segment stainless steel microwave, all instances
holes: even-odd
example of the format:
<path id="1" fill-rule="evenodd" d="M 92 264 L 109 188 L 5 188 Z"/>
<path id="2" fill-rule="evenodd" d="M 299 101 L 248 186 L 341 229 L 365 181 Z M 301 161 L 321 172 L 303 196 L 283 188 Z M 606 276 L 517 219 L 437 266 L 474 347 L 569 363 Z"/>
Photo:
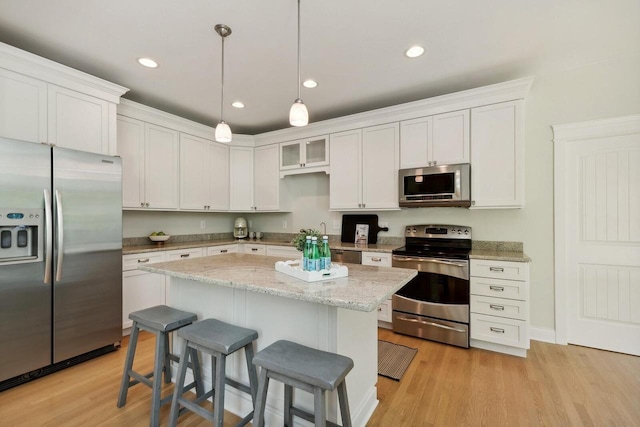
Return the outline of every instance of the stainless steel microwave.
<path id="1" fill-rule="evenodd" d="M 446 206 L 467 207 L 471 206 L 470 191 L 470 164 L 455 164 L 453 165 L 432 166 L 420 168 L 403 169 L 399 170 L 399 207 L 431 207 Z"/>

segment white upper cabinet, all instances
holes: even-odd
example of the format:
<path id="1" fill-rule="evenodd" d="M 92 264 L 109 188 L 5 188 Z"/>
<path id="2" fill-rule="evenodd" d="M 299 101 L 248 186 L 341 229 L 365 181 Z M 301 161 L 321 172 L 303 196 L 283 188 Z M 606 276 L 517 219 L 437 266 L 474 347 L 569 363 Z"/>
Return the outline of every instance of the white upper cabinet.
<path id="1" fill-rule="evenodd" d="M 49 84 L 48 91 L 48 142 L 57 146 L 90 152 L 105 154 L 116 154 L 116 142 L 115 129 L 110 129 L 110 115 L 115 118 L 116 110 L 115 104 L 71 90 Z"/>
<path id="2" fill-rule="evenodd" d="M 191 210 L 227 210 L 229 206 L 229 150 L 228 146 L 187 134 L 180 134 L 180 209 Z"/>
<path id="3" fill-rule="evenodd" d="M 0 68 L 0 136 L 8 138 L 33 142 L 47 142 L 47 86 L 45 82 Z"/>
<path id="4" fill-rule="evenodd" d="M 524 146 L 523 123 L 523 100 L 518 100 L 491 105 L 471 109 L 471 140 L 472 208 L 516 208 L 524 206 Z"/>
<path id="5" fill-rule="evenodd" d="M 393 123 L 334 134 L 330 138 L 330 210 L 398 209 L 398 172 L 399 128 L 397 123 Z"/>
<path id="6" fill-rule="evenodd" d="M 163 127 L 122 116 L 118 116 L 118 153 L 122 157 L 123 167 L 123 208 L 175 209 L 178 207 L 178 167 L 179 151 L 178 132 Z"/>
<path id="7" fill-rule="evenodd" d="M 280 143 L 280 164 L 281 176 L 296 174 L 319 172 L 328 172 L 329 158 L 329 138 L 327 135 L 318 137 L 296 141 Z"/>
<path id="8" fill-rule="evenodd" d="M 275 144 L 254 148 L 254 183 L 253 206 L 255 211 L 276 211 L 280 209 L 280 187 L 279 160 L 279 144 Z"/>
<path id="9" fill-rule="evenodd" d="M 414 168 L 437 165 L 464 163 L 470 163 L 470 134 L 469 130 L 470 124 L 469 110 L 463 110 L 403 121 L 401 122 L 400 139 L 400 168 Z"/>
<path id="10" fill-rule="evenodd" d="M 253 201 L 253 172 L 254 168 L 253 163 L 253 148 L 249 147 L 230 147 L 230 160 L 229 164 L 230 170 L 230 211 L 252 211 L 254 206 Z"/>

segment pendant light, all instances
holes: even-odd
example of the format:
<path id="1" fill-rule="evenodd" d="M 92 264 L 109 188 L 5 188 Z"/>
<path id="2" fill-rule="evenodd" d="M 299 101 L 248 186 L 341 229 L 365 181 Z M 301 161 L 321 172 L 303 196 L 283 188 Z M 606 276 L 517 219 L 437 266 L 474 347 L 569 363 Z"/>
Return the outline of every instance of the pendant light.
<path id="1" fill-rule="evenodd" d="M 309 119 L 308 111 L 300 96 L 301 79 L 300 76 L 300 0 L 297 0 L 298 17 L 297 21 L 298 65 L 298 96 L 291 107 L 289 115 L 290 124 L 293 126 L 307 126 Z"/>
<path id="2" fill-rule="evenodd" d="M 217 33 L 221 36 L 222 42 L 221 81 L 222 81 L 221 88 L 221 112 L 220 121 L 215 129 L 215 140 L 218 142 L 232 142 L 232 133 L 229 125 L 225 122 L 223 117 L 224 111 L 224 39 L 232 33 L 230 27 L 222 24 L 217 24 L 214 28 Z"/>

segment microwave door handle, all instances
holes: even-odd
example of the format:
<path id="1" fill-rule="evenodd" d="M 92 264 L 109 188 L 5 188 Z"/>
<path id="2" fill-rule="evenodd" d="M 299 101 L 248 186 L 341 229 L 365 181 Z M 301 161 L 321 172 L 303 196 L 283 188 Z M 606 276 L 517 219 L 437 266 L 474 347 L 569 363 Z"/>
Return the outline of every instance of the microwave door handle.
<path id="1" fill-rule="evenodd" d="M 63 265 L 64 249 L 64 233 L 63 216 L 62 197 L 60 191 L 56 190 L 55 191 L 57 214 L 57 225 L 56 229 L 57 233 L 57 256 L 58 256 L 56 272 L 56 276 L 55 281 L 62 281 L 62 269 Z"/>
<path id="2" fill-rule="evenodd" d="M 393 255 L 393 260 L 401 261 L 424 262 L 428 262 L 453 266 L 458 267 L 467 267 L 467 262 L 458 262 L 443 260 L 435 258 L 411 257 L 402 257 Z"/>
<path id="3" fill-rule="evenodd" d="M 44 189 L 45 222 L 45 230 L 42 232 L 45 240 L 45 265 L 44 278 L 43 282 L 46 284 L 50 283 L 51 279 L 51 267 L 53 250 L 52 249 L 53 244 L 52 241 L 53 237 L 52 232 L 52 210 L 51 195 L 49 189 Z"/>

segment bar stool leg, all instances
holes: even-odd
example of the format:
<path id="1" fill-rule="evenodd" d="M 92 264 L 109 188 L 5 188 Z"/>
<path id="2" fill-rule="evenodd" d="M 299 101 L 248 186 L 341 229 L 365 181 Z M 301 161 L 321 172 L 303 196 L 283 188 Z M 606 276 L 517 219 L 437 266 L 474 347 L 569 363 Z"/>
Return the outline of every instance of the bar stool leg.
<path id="1" fill-rule="evenodd" d="M 348 401 L 347 391 L 346 386 L 346 382 L 343 380 L 337 387 L 339 403 L 342 421 L 342 427 L 352 427 L 350 415 L 350 411 Z"/>
<path id="2" fill-rule="evenodd" d="M 185 380 L 189 356 L 190 354 L 193 358 L 193 353 L 187 349 L 187 341 L 183 340 L 181 347 L 181 354 L 176 381 L 176 388 L 174 392 L 171 404 L 171 409 L 170 413 L 169 426 L 174 427 L 177 425 L 177 418 L 178 420 L 180 406 L 178 402 L 183 393 L 183 385 Z"/>
<path id="3" fill-rule="evenodd" d="M 191 366 L 194 379 L 196 386 L 196 396 L 199 397 L 205 393 L 204 390 L 203 378 L 199 361 L 198 352 L 196 349 L 189 347 L 187 351 L 189 353 L 180 353 L 185 355 L 188 361 L 190 355 L 191 361 Z"/>
<path id="4" fill-rule="evenodd" d="M 284 393 L 284 422 L 285 426 L 289 427 L 293 427 L 293 416 L 291 410 L 293 403 L 293 388 L 291 385 L 285 384 Z"/>
<path id="5" fill-rule="evenodd" d="M 314 395 L 315 417 L 315 427 L 326 427 L 326 416 L 325 399 L 325 395 L 324 390 L 318 387 L 314 387 Z"/>
<path id="6" fill-rule="evenodd" d="M 256 369 L 254 364 L 253 366 L 253 359 L 254 355 L 253 342 L 245 346 L 245 355 L 247 368 L 249 376 L 249 380 L 252 400 L 252 402 L 255 409 L 258 384 L 257 374 Z"/>
<path id="7" fill-rule="evenodd" d="M 154 366 L 153 376 L 152 399 L 151 417 L 150 424 L 153 427 L 157 427 L 159 424 L 159 419 L 160 405 L 162 381 L 162 374 L 164 367 L 164 359 L 165 343 L 164 334 L 160 332 L 156 332 L 156 354 Z"/>
<path id="8" fill-rule="evenodd" d="M 136 349 L 139 331 L 138 327 L 137 322 L 133 321 L 132 330 L 129 342 L 122 380 L 117 404 L 117 407 L 120 408 L 125 405 L 129 386 L 129 373 L 132 369 L 134 356 Z"/>
<path id="9" fill-rule="evenodd" d="M 171 382 L 171 361 L 169 356 L 170 352 L 170 346 L 169 337 L 170 333 L 163 333 L 164 337 L 164 345 L 165 349 L 164 354 L 164 366 L 163 370 L 164 374 L 164 382 L 168 384 Z"/>
<path id="10" fill-rule="evenodd" d="M 258 387 L 255 409 L 254 414 L 254 427 L 264 427 L 265 423 L 264 415 L 265 411 L 266 402 L 269 379 L 267 375 L 267 369 L 261 368 L 259 376 Z"/>
<path id="11" fill-rule="evenodd" d="M 215 357 L 216 368 L 215 375 L 216 375 L 215 382 L 215 393 L 213 397 L 214 405 L 214 425 L 217 427 L 223 427 L 224 409 L 225 381 L 226 375 L 225 371 L 226 365 L 226 359 L 225 355 L 218 353 Z"/>

